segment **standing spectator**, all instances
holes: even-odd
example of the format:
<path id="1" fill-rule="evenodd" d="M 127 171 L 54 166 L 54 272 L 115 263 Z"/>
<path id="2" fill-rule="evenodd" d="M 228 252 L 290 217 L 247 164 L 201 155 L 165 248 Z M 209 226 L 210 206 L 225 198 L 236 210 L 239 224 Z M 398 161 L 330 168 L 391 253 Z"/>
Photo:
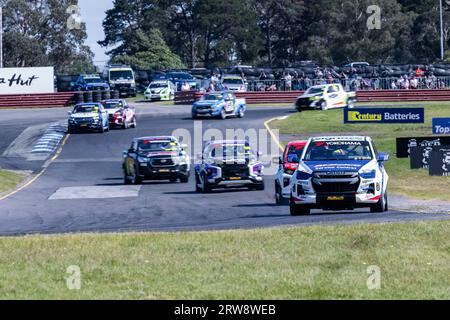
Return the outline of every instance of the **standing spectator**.
<path id="1" fill-rule="evenodd" d="M 187 92 L 185 91 L 189 91 L 191 90 L 190 86 L 187 82 L 183 82 L 182 87 L 182 91 Z"/>
<path id="2" fill-rule="evenodd" d="M 285 88 L 287 91 L 291 91 L 292 89 L 292 77 L 289 72 L 287 72 L 284 78 L 285 82 Z"/>
<path id="3" fill-rule="evenodd" d="M 306 75 L 305 79 L 304 80 L 305 87 L 304 90 L 308 90 L 312 85 L 312 82 L 310 78 Z"/>
<path id="4" fill-rule="evenodd" d="M 418 88 L 418 84 L 419 82 L 417 77 L 413 77 L 415 78 L 411 79 L 410 85 L 413 90 Z"/>
<path id="5" fill-rule="evenodd" d="M 397 89 L 397 85 L 395 80 L 392 80 L 391 84 L 391 88 L 392 90 L 396 90 Z"/>
<path id="6" fill-rule="evenodd" d="M 419 65 L 415 72 L 417 78 L 420 78 L 418 79 L 422 78 L 422 74 L 423 72 L 421 68 L 420 67 Z"/>

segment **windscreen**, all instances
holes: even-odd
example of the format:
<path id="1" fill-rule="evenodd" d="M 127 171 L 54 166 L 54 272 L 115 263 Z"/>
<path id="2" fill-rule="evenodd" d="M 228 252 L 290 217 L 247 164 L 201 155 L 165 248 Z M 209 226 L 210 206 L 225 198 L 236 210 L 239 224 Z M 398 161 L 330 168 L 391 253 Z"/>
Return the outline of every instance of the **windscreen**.
<path id="1" fill-rule="evenodd" d="M 213 146 L 209 154 L 209 158 L 216 160 L 214 161 L 219 161 L 224 160 L 222 161 L 237 160 L 254 160 L 255 156 L 250 146 L 242 144 L 227 144 L 225 145 L 219 145 Z"/>
<path id="2" fill-rule="evenodd" d="M 225 84 L 231 84 L 242 85 L 243 83 L 244 82 L 240 79 L 228 78 L 229 79 L 224 79 L 223 82 Z"/>
<path id="3" fill-rule="evenodd" d="M 362 160 L 373 160 L 373 154 L 370 145 L 367 141 L 361 141 L 345 140 L 343 141 L 320 141 L 312 142 L 308 148 L 305 155 L 304 161 L 317 161 Z"/>
<path id="4" fill-rule="evenodd" d="M 94 113 L 99 111 L 99 107 L 96 105 L 85 105 L 81 106 L 76 106 L 73 111 L 73 113 Z"/>
<path id="5" fill-rule="evenodd" d="M 324 89 L 325 88 L 319 87 L 321 88 L 310 88 L 307 92 L 307 94 L 319 94 L 323 93 Z"/>
<path id="6" fill-rule="evenodd" d="M 132 71 L 126 70 L 128 71 L 110 71 L 110 80 L 114 81 L 119 80 L 133 80 L 133 75 Z"/>
<path id="7" fill-rule="evenodd" d="M 171 152 L 176 151 L 180 148 L 176 142 L 166 141 L 157 141 L 143 140 L 138 143 L 138 146 L 139 152 Z"/>
<path id="8" fill-rule="evenodd" d="M 118 102 L 107 102 L 109 103 L 104 103 L 103 105 L 105 109 L 116 109 L 122 107 L 123 107 L 122 103 Z"/>
<path id="9" fill-rule="evenodd" d="M 85 82 L 89 84 L 92 83 L 101 83 L 104 81 L 100 78 L 85 78 Z"/>

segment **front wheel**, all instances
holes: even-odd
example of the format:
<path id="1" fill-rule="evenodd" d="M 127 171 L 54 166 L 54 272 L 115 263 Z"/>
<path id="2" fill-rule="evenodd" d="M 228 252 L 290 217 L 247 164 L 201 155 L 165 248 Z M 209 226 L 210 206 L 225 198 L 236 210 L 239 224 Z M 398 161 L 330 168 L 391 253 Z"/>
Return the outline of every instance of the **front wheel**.
<path id="1" fill-rule="evenodd" d="M 377 204 L 374 205 L 370 208 L 372 213 L 382 213 L 388 211 L 389 208 L 388 203 L 388 196 L 387 191 L 380 199 Z"/>
<path id="2" fill-rule="evenodd" d="M 188 183 L 189 181 L 189 177 L 188 176 L 184 176 L 180 178 L 180 183 Z"/>
<path id="3" fill-rule="evenodd" d="M 290 203 L 290 214 L 293 216 L 300 216 L 309 215 L 310 213 L 310 209 L 305 207 L 302 205 L 297 205 L 291 198 Z"/>
<path id="4" fill-rule="evenodd" d="M 205 174 L 203 174 L 202 177 L 202 188 L 201 188 L 203 193 L 209 193 L 211 192 L 211 188 L 207 180 L 207 178 Z"/>
<path id="5" fill-rule="evenodd" d="M 284 198 L 282 194 L 282 190 L 278 184 L 279 183 L 276 183 L 275 188 L 275 201 L 276 205 L 283 205 L 287 204 L 287 199 Z"/>
<path id="6" fill-rule="evenodd" d="M 220 116 L 221 119 L 224 120 L 225 120 L 227 116 L 226 113 L 225 109 L 222 109 Z"/>
<path id="7" fill-rule="evenodd" d="M 245 112 L 243 108 L 240 108 L 237 115 L 238 118 L 244 118 L 245 114 Z"/>
<path id="8" fill-rule="evenodd" d="M 137 121 L 135 116 L 133 119 L 133 122 L 131 124 L 131 128 L 135 128 L 133 129 L 137 128 Z"/>
<path id="9" fill-rule="evenodd" d="M 347 103 L 347 107 L 350 109 L 353 109 L 354 107 L 355 102 L 354 101 L 353 99 L 349 99 Z"/>
<path id="10" fill-rule="evenodd" d="M 328 110 L 328 105 L 326 101 L 324 99 L 322 102 L 321 100 L 320 106 L 321 110 L 325 111 Z"/>

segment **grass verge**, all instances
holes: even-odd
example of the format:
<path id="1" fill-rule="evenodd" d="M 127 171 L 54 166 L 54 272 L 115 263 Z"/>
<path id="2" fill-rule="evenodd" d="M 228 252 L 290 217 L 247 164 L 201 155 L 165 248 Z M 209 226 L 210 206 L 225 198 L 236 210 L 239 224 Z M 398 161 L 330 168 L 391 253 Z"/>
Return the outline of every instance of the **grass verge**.
<path id="1" fill-rule="evenodd" d="M 391 153 L 391 160 L 386 163 L 386 168 L 390 176 L 390 192 L 418 199 L 428 200 L 433 199 L 450 201 L 449 191 L 450 187 L 450 179 L 446 177 L 429 177 L 427 170 L 410 170 L 409 159 L 399 159 L 395 158 L 396 148 L 396 137 L 431 136 L 432 129 L 431 118 L 440 117 L 450 117 L 450 105 L 443 103 L 426 104 L 425 108 L 426 124 L 343 124 L 343 109 L 326 111 L 308 111 L 295 114 L 285 120 L 271 122 L 271 127 L 280 129 L 280 134 L 300 136 L 298 138 L 306 138 L 310 135 L 335 134 L 367 135 L 373 138 L 379 150 Z"/>
<path id="2" fill-rule="evenodd" d="M 0 168 L 0 194 L 1 194 L 10 190 L 14 189 L 18 184 L 22 182 L 25 177 L 24 175 L 19 174 L 9 171 L 1 170 Z"/>
<path id="3" fill-rule="evenodd" d="M 33 236 L 21 238 L 0 238 L 0 298 L 7 299 L 365 299 L 450 299 L 450 260 L 450 221 L 437 222 L 383 225 L 322 226 L 297 228 L 230 231 L 223 232 L 85 235 L 49 236 Z M 72 291 L 66 287 L 67 268 L 73 265 L 79 266 L 81 273 L 81 289 Z M 381 268 L 381 290 L 369 290 L 367 286 L 368 268 L 371 264 Z"/>

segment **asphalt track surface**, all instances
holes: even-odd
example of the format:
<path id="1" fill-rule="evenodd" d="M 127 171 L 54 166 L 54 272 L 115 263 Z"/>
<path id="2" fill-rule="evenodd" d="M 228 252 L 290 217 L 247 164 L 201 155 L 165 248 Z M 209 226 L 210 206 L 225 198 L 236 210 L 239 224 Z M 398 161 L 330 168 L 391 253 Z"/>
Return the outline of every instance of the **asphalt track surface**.
<path id="1" fill-rule="evenodd" d="M 274 206 L 273 176 L 266 176 L 266 191 L 228 190 L 204 194 L 195 193 L 193 173 L 188 184 L 161 182 L 145 182 L 141 187 L 123 186 L 122 152 L 128 148 L 133 137 L 156 135 L 171 135 L 175 129 L 186 129 L 193 132 L 194 123 L 190 118 L 188 107 L 164 106 L 170 110 L 178 110 L 169 114 L 159 111 L 153 114 L 151 105 L 147 105 L 144 112 L 140 112 L 137 129 L 116 130 L 103 134 L 91 133 L 70 135 L 59 156 L 36 181 L 23 190 L 0 202 L 0 235 L 48 234 L 86 232 L 165 231 L 192 231 L 255 228 L 296 225 L 379 223 L 450 219 L 450 215 L 416 213 L 392 211 L 381 214 L 374 214 L 364 210 L 345 212 L 317 212 L 305 217 L 290 217 L 288 206 Z M 21 131 L 31 125 L 60 121 L 64 122 L 67 116 L 67 109 L 26 111 L 22 110 L 0 111 L 2 132 L 0 155 Z M 245 130 L 249 128 L 262 129 L 264 121 L 276 117 L 290 115 L 291 108 L 250 108 L 244 119 L 212 120 L 207 119 L 202 122 L 203 130 L 212 129 L 240 128 Z M 18 159 L 0 159 L 0 165 L 17 169 L 43 166 L 44 161 L 27 163 Z"/>

